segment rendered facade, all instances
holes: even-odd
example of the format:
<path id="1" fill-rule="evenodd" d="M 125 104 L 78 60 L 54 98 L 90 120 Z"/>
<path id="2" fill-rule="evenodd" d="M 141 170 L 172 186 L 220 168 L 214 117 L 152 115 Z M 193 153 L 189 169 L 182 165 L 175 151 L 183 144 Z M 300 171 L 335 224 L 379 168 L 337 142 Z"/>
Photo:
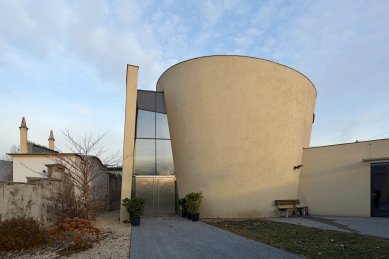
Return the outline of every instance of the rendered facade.
<path id="1" fill-rule="evenodd" d="M 274 215 L 274 207 L 271 203 L 276 199 L 297 198 L 299 178 L 299 169 L 294 168 L 302 163 L 303 148 L 309 146 L 316 95 L 316 91 L 310 80 L 296 70 L 270 61 L 250 57 L 232 56 L 212 56 L 189 60 L 178 64 L 168 69 L 159 79 L 156 91 L 164 94 L 171 141 L 177 187 L 176 191 L 180 197 L 191 191 L 202 191 L 205 197 L 201 209 L 201 217 L 253 217 Z M 136 99 L 137 67 L 128 66 L 122 197 L 131 195 L 131 186 L 140 194 L 139 187 L 136 183 L 137 174 L 137 143 L 136 134 L 138 113 L 135 104 L 139 103 Z"/>
<path id="2" fill-rule="evenodd" d="M 137 90 L 137 79 L 138 67 L 128 65 L 122 192 L 122 198 L 136 195 L 146 199 L 146 215 L 156 216 L 174 214 L 175 200 L 190 192 L 202 192 L 204 197 L 199 216 L 205 218 L 253 218 L 277 215 L 274 200 L 298 199 L 315 215 L 354 216 L 389 216 L 389 139 L 316 147 L 310 147 L 311 129 L 315 119 L 314 112 L 316 97 L 316 89 L 310 80 L 298 71 L 277 63 L 252 57 L 234 56 L 209 56 L 188 60 L 172 66 L 161 75 L 154 91 Z M 121 220 L 127 219 L 128 213 L 121 207 Z"/>
<path id="3" fill-rule="evenodd" d="M 372 216 L 385 217 L 389 217 L 389 139 L 374 140 L 317 147 L 313 147 L 304 149 L 303 156 L 303 165 L 298 194 L 301 201 L 309 206 L 311 213 L 318 215 L 355 216 L 362 216 L 367 217 Z"/>

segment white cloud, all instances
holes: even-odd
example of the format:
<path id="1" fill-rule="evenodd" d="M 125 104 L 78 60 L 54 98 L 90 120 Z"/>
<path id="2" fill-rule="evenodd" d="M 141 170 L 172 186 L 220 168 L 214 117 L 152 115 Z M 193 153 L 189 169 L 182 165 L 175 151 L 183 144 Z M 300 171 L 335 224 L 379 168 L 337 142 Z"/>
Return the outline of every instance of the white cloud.
<path id="1" fill-rule="evenodd" d="M 102 131 L 111 130 L 109 142 L 114 150 L 121 149 L 123 136 L 125 70 L 128 63 L 140 66 L 139 86 L 144 89 L 155 89 L 155 83 L 162 72 L 170 66 L 185 59 L 212 54 L 234 54 L 251 55 L 274 60 L 298 69 L 312 79 L 318 89 L 317 118 L 313 133 L 313 144 L 326 144 L 376 135 L 388 129 L 389 124 L 383 119 L 389 111 L 385 105 L 389 93 L 387 68 L 389 64 L 389 32 L 385 26 L 389 23 L 389 1 L 366 2 L 362 1 L 290 1 L 222 1 L 208 0 L 203 2 L 171 1 L 137 1 L 133 0 L 95 1 L 1 1 L 0 9 L 0 101 L 7 110 L 0 111 L 1 120 L 8 122 L 0 127 L 0 152 L 18 141 L 18 128 L 21 116 L 25 115 L 31 124 L 31 135 L 36 142 L 46 143 L 49 128 L 61 129 L 68 128 L 77 134 L 87 131 Z"/>

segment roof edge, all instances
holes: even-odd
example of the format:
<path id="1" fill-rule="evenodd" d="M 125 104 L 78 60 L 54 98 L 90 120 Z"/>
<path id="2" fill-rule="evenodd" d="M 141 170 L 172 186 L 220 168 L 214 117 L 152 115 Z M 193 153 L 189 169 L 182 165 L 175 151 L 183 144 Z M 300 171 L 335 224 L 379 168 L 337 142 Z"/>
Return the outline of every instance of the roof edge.
<path id="1" fill-rule="evenodd" d="M 368 142 L 380 141 L 389 140 L 389 138 L 383 138 L 381 139 L 376 139 L 366 140 L 351 142 L 339 143 L 335 144 L 323 145 L 319 146 L 305 147 L 302 149 L 309 149 L 320 148 L 336 146 L 343 145 L 356 144 Z"/>
<path id="2" fill-rule="evenodd" d="M 220 57 L 237 57 L 255 59 L 260 60 L 276 64 L 292 70 L 298 73 L 304 77 L 310 82 L 313 87 L 315 91 L 316 97 L 317 99 L 317 91 L 316 87 L 312 81 L 305 75 L 301 72 L 296 69 L 293 68 L 283 64 L 270 60 L 267 59 L 250 56 L 244 55 L 229 55 L 217 54 L 215 55 L 211 55 L 201 56 L 185 60 L 175 64 L 171 66 L 162 73 L 158 79 L 156 85 L 156 90 L 161 77 L 165 76 L 164 75 L 164 74 L 174 67 L 183 63 L 194 60 L 199 59 L 205 58 Z"/>

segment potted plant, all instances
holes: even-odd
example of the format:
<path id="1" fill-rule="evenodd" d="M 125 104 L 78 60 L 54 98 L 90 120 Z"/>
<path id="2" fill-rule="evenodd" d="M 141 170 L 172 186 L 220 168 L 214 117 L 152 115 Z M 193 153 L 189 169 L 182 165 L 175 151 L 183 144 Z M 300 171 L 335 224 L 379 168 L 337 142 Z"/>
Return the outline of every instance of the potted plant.
<path id="1" fill-rule="evenodd" d="M 199 212 L 200 207 L 203 196 L 201 192 L 194 192 L 187 194 L 185 198 L 186 198 L 186 204 L 188 212 L 191 216 L 192 221 L 198 221 L 200 213 Z"/>
<path id="2" fill-rule="evenodd" d="M 190 198 L 191 198 L 190 194 L 188 194 L 184 197 L 185 201 L 185 205 L 184 205 L 186 209 L 186 215 L 187 219 L 191 220 L 192 219 L 191 217 L 192 215 L 189 210 L 189 206 Z"/>
<path id="3" fill-rule="evenodd" d="M 131 198 L 133 199 L 126 198 L 122 200 L 122 205 L 127 208 L 126 209 L 130 216 L 130 221 L 132 226 L 139 226 L 140 224 L 140 218 L 143 214 L 143 211 L 145 202 L 143 199 L 136 197 Z"/>
<path id="4" fill-rule="evenodd" d="M 183 198 L 182 198 L 178 200 L 178 204 L 181 208 L 181 213 L 183 218 L 187 217 L 186 199 L 185 197 Z"/>

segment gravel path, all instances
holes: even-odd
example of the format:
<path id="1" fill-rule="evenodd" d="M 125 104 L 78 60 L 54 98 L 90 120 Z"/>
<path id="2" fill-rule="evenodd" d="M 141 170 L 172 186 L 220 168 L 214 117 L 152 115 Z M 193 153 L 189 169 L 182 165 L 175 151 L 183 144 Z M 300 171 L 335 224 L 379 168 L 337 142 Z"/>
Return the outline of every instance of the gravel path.
<path id="1" fill-rule="evenodd" d="M 141 218 L 141 227 L 133 227 L 131 239 L 131 259 L 166 258 L 199 258 L 203 259 L 210 258 L 214 259 L 221 258 L 301 258 L 301 257 L 267 245 L 240 236 L 216 227 L 200 222 L 193 222 L 186 219 L 173 218 Z"/>
<path id="2" fill-rule="evenodd" d="M 101 236 L 102 240 L 98 244 L 94 244 L 93 248 L 79 253 L 67 258 L 108 258 L 116 259 L 123 258 L 129 258 L 130 239 L 131 229 L 130 224 L 120 223 L 119 218 L 119 211 L 113 211 L 111 212 L 107 212 L 101 215 L 96 221 L 96 225 L 101 231 Z"/>
<path id="3" fill-rule="evenodd" d="M 16 252 L 0 255 L 0 258 L 6 258 L 31 259 L 29 258 L 38 259 L 69 258 L 80 258 L 87 259 L 85 258 L 107 259 L 111 258 L 114 259 L 129 258 L 129 252 L 131 228 L 129 223 L 119 223 L 119 210 L 116 211 L 106 212 L 99 216 L 99 217 L 93 224 L 100 229 L 100 239 L 99 243 L 95 243 L 91 249 L 72 255 L 69 257 L 58 256 L 53 248 L 49 247 L 44 247 L 28 253 Z"/>

